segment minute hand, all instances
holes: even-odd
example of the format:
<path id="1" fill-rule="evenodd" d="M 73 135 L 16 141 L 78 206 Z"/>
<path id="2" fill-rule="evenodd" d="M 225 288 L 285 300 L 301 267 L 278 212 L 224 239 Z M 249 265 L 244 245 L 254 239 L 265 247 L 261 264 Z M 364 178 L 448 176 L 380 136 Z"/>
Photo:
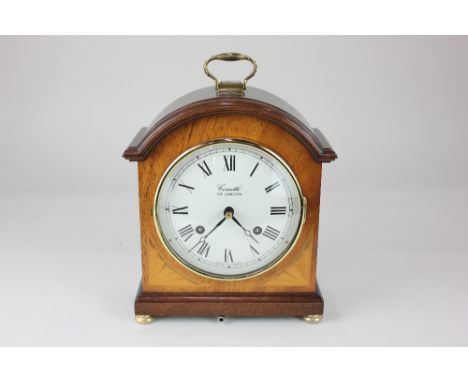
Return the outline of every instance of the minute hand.
<path id="1" fill-rule="evenodd" d="M 232 220 L 238 225 L 242 228 L 246 236 L 248 236 L 252 239 L 257 243 L 259 243 L 252 235 L 250 231 L 250 230 L 245 229 L 242 225 L 237 219 L 236 217 L 232 216 Z"/>
<path id="2" fill-rule="evenodd" d="M 205 242 L 206 238 L 220 226 L 226 219 L 227 218 L 223 218 L 205 235 L 200 237 L 199 241 L 188 251 L 190 252 L 200 244 L 200 243 Z"/>
<path id="3" fill-rule="evenodd" d="M 219 221 L 204 237 L 205 240 L 213 231 L 215 231 L 226 219 L 226 217 L 225 217 Z"/>

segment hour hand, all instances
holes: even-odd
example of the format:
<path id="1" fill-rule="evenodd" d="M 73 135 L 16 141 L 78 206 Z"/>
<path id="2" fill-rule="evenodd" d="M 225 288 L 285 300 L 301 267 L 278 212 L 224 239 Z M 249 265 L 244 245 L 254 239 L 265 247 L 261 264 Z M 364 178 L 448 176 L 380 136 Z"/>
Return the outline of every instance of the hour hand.
<path id="1" fill-rule="evenodd" d="M 255 238 L 254 236 L 253 238 L 251 231 L 246 229 L 244 229 L 244 233 L 257 243 L 259 243 Z"/>
<path id="2" fill-rule="evenodd" d="M 245 235 L 250 237 L 252 239 L 257 243 L 259 243 L 252 235 L 251 231 L 244 228 L 240 222 L 233 216 L 232 217 L 233 221 L 243 229 Z"/>

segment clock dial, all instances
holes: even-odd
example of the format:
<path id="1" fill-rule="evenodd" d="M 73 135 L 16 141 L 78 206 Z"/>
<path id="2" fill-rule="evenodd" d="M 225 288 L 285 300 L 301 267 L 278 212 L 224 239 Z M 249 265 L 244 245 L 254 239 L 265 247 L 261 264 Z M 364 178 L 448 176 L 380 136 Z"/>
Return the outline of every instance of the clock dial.
<path id="1" fill-rule="evenodd" d="M 279 157 L 271 152 L 246 142 L 226 140 L 210 143 L 189 151 L 176 160 L 164 176 L 155 197 L 155 219 L 158 232 L 168 248 L 177 259 L 194 271 L 213 277 L 229 279 L 248 277 L 271 267 L 286 255 L 297 237 L 302 221 L 302 193 L 291 171 Z"/>

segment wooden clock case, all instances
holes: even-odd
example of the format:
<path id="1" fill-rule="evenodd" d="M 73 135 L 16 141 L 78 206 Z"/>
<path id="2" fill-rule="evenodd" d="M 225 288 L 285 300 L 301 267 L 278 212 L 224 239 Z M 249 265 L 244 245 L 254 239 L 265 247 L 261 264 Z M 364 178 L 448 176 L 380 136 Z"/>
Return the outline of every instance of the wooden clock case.
<path id="1" fill-rule="evenodd" d="M 317 250 L 322 162 L 332 162 L 337 156 L 319 129 L 312 128 L 296 110 L 276 96 L 257 88 L 249 88 L 242 94 L 218 94 L 214 88 L 205 88 L 188 94 L 167 107 L 156 119 L 152 127 L 141 129 L 123 154 L 124 158 L 138 162 L 142 279 L 135 303 L 135 312 L 138 323 L 146 323 L 158 316 L 302 316 L 307 322 L 317 322 L 322 318 L 324 304 L 316 279 Z M 157 233 L 153 218 L 155 193 L 162 176 L 166 170 L 177 157 L 192 147 L 208 142 L 227 138 L 245 140 L 270 149 L 286 161 L 296 176 L 307 200 L 305 221 L 296 243 L 284 259 L 268 270 L 250 278 L 235 280 L 222 280 L 209 278 L 190 270 L 180 263 L 167 249 Z"/>

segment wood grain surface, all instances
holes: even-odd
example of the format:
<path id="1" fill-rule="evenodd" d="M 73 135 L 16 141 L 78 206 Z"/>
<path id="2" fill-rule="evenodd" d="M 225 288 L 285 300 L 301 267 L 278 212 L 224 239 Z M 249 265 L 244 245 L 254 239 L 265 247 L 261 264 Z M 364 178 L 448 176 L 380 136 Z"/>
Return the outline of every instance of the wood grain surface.
<path id="1" fill-rule="evenodd" d="M 254 88 L 248 88 L 244 96 L 235 96 L 231 94 L 224 96 L 218 96 L 213 88 L 205 88 L 190 93 L 177 100 L 166 108 L 156 119 L 151 128 L 142 128 L 123 154 L 125 158 L 134 161 L 140 161 L 146 159 L 152 150 L 165 135 L 179 128 L 180 126 L 204 116 L 241 114 L 259 117 L 283 128 L 300 140 L 317 162 L 329 162 L 334 160 L 338 157 L 329 143 L 319 130 L 310 126 L 302 115 L 290 105 L 280 98 L 268 92 Z"/>
<path id="2" fill-rule="evenodd" d="M 237 294 L 231 293 L 227 294 L 217 293 L 160 293 L 146 292 L 139 288 L 135 302 L 135 313 L 139 315 L 164 316 L 214 316 L 218 315 L 239 316 L 292 316 L 323 315 L 324 304 L 318 284 L 312 293 L 245 293 Z"/>
<path id="3" fill-rule="evenodd" d="M 143 267 L 142 288 L 145 292 L 160 292 L 164 293 L 185 292 L 227 292 L 231 293 L 252 292 L 314 292 L 316 280 L 315 278 L 321 174 L 321 163 L 316 161 L 304 144 L 286 130 L 266 120 L 252 116 L 235 114 L 202 118 L 188 123 L 165 135 L 152 150 L 148 157 L 143 161 L 138 162 L 141 230 L 142 262 Z M 215 280 L 193 272 L 180 263 L 168 250 L 158 235 L 152 215 L 156 190 L 165 171 L 178 156 L 194 146 L 223 138 L 241 139 L 250 141 L 270 149 L 286 161 L 298 179 L 307 202 L 306 220 L 297 242 L 287 256 L 268 271 L 248 279 L 236 280 Z"/>

